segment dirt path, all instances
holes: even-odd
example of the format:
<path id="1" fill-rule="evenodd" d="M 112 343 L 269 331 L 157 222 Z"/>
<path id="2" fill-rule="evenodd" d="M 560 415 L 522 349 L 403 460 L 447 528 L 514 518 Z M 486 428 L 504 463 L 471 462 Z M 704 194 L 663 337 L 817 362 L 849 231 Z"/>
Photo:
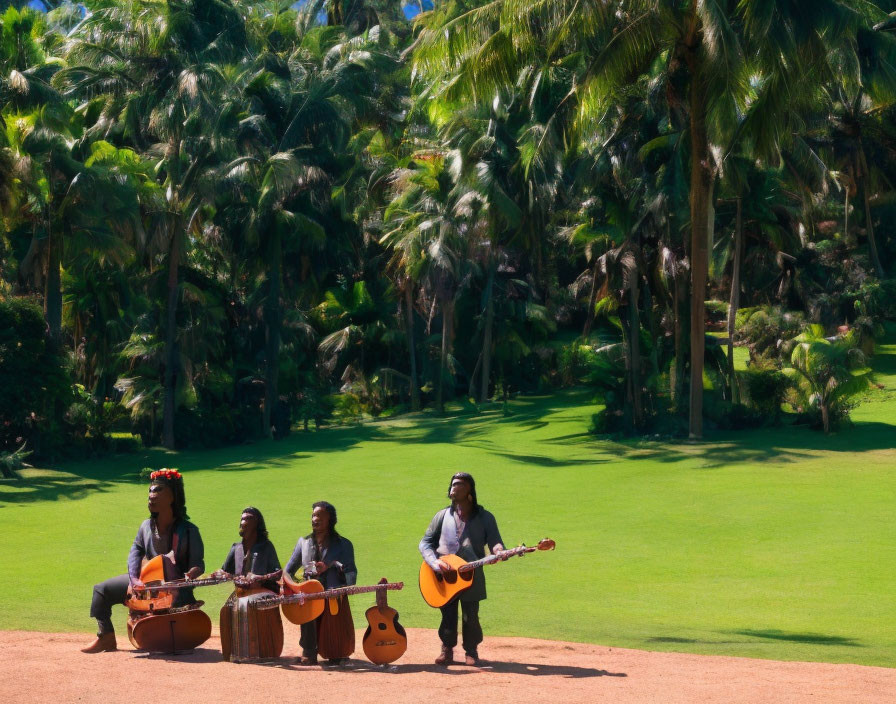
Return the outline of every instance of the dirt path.
<path id="1" fill-rule="evenodd" d="M 288 625 L 284 657 L 274 664 L 236 664 L 221 662 L 218 640 L 214 638 L 191 654 L 176 657 L 142 654 L 132 650 L 124 637 L 119 637 L 119 652 L 87 656 L 78 651 L 92 639 L 84 634 L 47 634 L 31 632 L 0 632 L 0 702 L 94 702 L 131 704 L 141 701 L 216 704 L 259 701 L 304 701 L 418 703 L 437 697 L 443 702 L 535 702 L 692 703 L 696 702 L 743 703 L 890 704 L 896 700 L 896 669 L 830 664 L 778 662 L 738 658 L 650 652 L 520 638 L 488 637 L 479 652 L 485 661 L 480 669 L 457 665 L 446 669 L 431 664 L 439 646 L 434 630 L 408 629 L 409 649 L 391 669 L 376 669 L 363 659 L 358 631 L 358 650 L 346 669 L 297 666 L 298 629 Z"/>

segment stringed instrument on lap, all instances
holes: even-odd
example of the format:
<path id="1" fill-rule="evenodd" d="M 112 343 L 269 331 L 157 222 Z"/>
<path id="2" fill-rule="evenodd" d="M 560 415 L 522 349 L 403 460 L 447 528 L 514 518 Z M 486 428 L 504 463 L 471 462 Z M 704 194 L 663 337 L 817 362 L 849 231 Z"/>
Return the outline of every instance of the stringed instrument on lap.
<path id="1" fill-rule="evenodd" d="M 229 577 L 217 577 L 193 580 L 182 578 L 173 561 L 167 555 L 160 555 L 145 562 L 141 569 L 140 578 L 144 586 L 129 588 L 129 599 L 125 602 L 130 611 L 127 625 L 128 637 L 135 648 L 152 652 L 176 652 L 196 648 L 211 636 L 211 620 L 201 609 L 203 601 L 174 608 L 177 592 L 182 589 L 218 584 L 233 579 Z"/>
<path id="2" fill-rule="evenodd" d="M 140 579 L 143 583 L 142 587 L 129 587 L 129 597 L 125 604 L 131 611 L 144 612 L 152 612 L 172 608 L 179 590 L 220 584 L 232 580 L 232 576 L 211 577 L 200 579 L 191 579 L 173 576 L 179 573 L 172 560 L 166 555 L 159 555 L 145 562 L 141 568 Z"/>
<path id="3" fill-rule="evenodd" d="M 379 665 L 389 664 L 400 658 L 407 649 L 407 638 L 405 630 L 398 622 L 398 612 L 388 605 L 386 592 L 379 589 L 376 593 L 376 605 L 369 608 L 365 614 L 369 625 L 362 639 L 362 646 L 365 654 L 372 663 Z M 382 578 L 380 584 L 387 583 L 386 579 Z"/>
<path id="4" fill-rule="evenodd" d="M 556 541 L 546 538 L 533 547 L 523 545 L 493 554 L 472 562 L 467 562 L 456 555 L 440 555 L 439 559 L 449 564 L 452 569 L 445 573 L 433 569 L 426 561 L 422 563 L 419 574 L 419 588 L 426 603 L 435 608 L 443 606 L 472 585 L 474 570 L 478 567 L 502 561 L 511 557 L 537 551 L 554 550 Z"/>

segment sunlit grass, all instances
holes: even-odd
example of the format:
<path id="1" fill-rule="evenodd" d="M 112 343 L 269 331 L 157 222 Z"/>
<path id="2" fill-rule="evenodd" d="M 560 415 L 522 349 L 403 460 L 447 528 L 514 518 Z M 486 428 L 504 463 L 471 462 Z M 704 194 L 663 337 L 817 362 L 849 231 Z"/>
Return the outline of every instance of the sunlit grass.
<path id="1" fill-rule="evenodd" d="M 339 528 L 355 543 L 362 584 L 384 577 L 405 582 L 405 590 L 388 596 L 406 626 L 436 627 L 439 613 L 424 605 L 416 587 L 417 544 L 430 517 L 444 505 L 449 476 L 460 469 L 474 473 L 481 502 L 496 514 L 507 545 L 553 537 L 558 548 L 487 568 L 489 597 L 481 609 L 486 633 L 551 638 L 648 649 L 884 665 L 896 663 L 896 610 L 891 589 L 896 566 L 896 453 L 894 449 L 896 345 L 884 345 L 874 362 L 880 384 L 854 412 L 855 428 L 830 436 L 799 427 L 718 434 L 700 445 L 605 441 L 586 433 L 595 407 L 587 391 L 579 390 L 546 397 L 515 399 L 506 418 L 497 405 L 478 415 L 419 416 L 291 435 L 287 440 L 201 452 L 150 451 L 97 461 L 23 471 L 23 481 L 0 481 L 0 561 L 0 616 L 4 628 L 90 631 L 89 604 L 93 582 L 123 572 L 128 549 L 145 511 L 146 486 L 130 479 L 143 466 L 177 466 L 185 473 L 189 512 L 205 536 L 208 571 L 219 566 L 235 538 L 240 509 L 249 504 L 261 507 L 283 562 L 298 537 L 307 532 L 311 502 L 328 498 L 339 509 Z M 223 585 L 202 592 L 213 616 L 228 593 Z M 124 609 L 117 609 L 117 624 L 123 633 Z M 355 621 L 368 599 L 360 596 Z"/>

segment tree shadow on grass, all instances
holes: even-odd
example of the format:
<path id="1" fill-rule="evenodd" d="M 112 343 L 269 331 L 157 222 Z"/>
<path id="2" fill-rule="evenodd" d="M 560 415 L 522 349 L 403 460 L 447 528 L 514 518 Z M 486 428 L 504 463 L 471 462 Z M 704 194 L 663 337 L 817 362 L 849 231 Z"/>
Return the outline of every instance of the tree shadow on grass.
<path id="1" fill-rule="evenodd" d="M 5 504 L 24 504 L 63 499 L 78 500 L 94 494 L 108 492 L 115 484 L 114 482 L 84 477 L 66 472 L 41 471 L 40 476 L 28 476 L 29 470 L 23 470 L 21 479 L 0 481 L 0 508 Z"/>
<path id="2" fill-rule="evenodd" d="M 645 639 L 644 643 L 690 644 L 711 645 L 726 645 L 749 642 L 744 640 L 717 640 L 695 639 L 679 637 L 654 637 Z"/>
<path id="3" fill-rule="evenodd" d="M 825 634 L 788 632 L 774 629 L 758 630 L 747 629 L 732 632 L 736 634 L 758 638 L 819 645 L 843 646 L 852 647 L 866 647 L 859 641 L 853 638 Z"/>
<path id="4" fill-rule="evenodd" d="M 551 457 L 535 455 L 526 455 L 513 453 L 492 451 L 491 454 L 503 457 L 512 461 L 549 468 L 559 468 L 575 466 L 596 465 L 605 463 L 610 461 L 608 459 L 598 457 L 587 459 L 558 459 Z"/>

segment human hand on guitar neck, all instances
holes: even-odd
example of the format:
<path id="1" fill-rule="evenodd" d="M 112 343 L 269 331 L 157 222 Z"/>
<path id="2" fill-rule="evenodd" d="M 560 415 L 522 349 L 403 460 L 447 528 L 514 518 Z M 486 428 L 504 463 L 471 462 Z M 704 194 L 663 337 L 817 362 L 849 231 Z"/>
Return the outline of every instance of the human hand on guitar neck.
<path id="1" fill-rule="evenodd" d="M 510 556 L 501 554 L 505 552 L 504 546 L 500 543 L 497 543 L 491 553 L 491 555 L 497 559 L 494 561 L 506 561 Z M 437 562 L 438 571 L 444 574 L 451 572 L 454 568 L 443 560 L 439 559 Z"/>

